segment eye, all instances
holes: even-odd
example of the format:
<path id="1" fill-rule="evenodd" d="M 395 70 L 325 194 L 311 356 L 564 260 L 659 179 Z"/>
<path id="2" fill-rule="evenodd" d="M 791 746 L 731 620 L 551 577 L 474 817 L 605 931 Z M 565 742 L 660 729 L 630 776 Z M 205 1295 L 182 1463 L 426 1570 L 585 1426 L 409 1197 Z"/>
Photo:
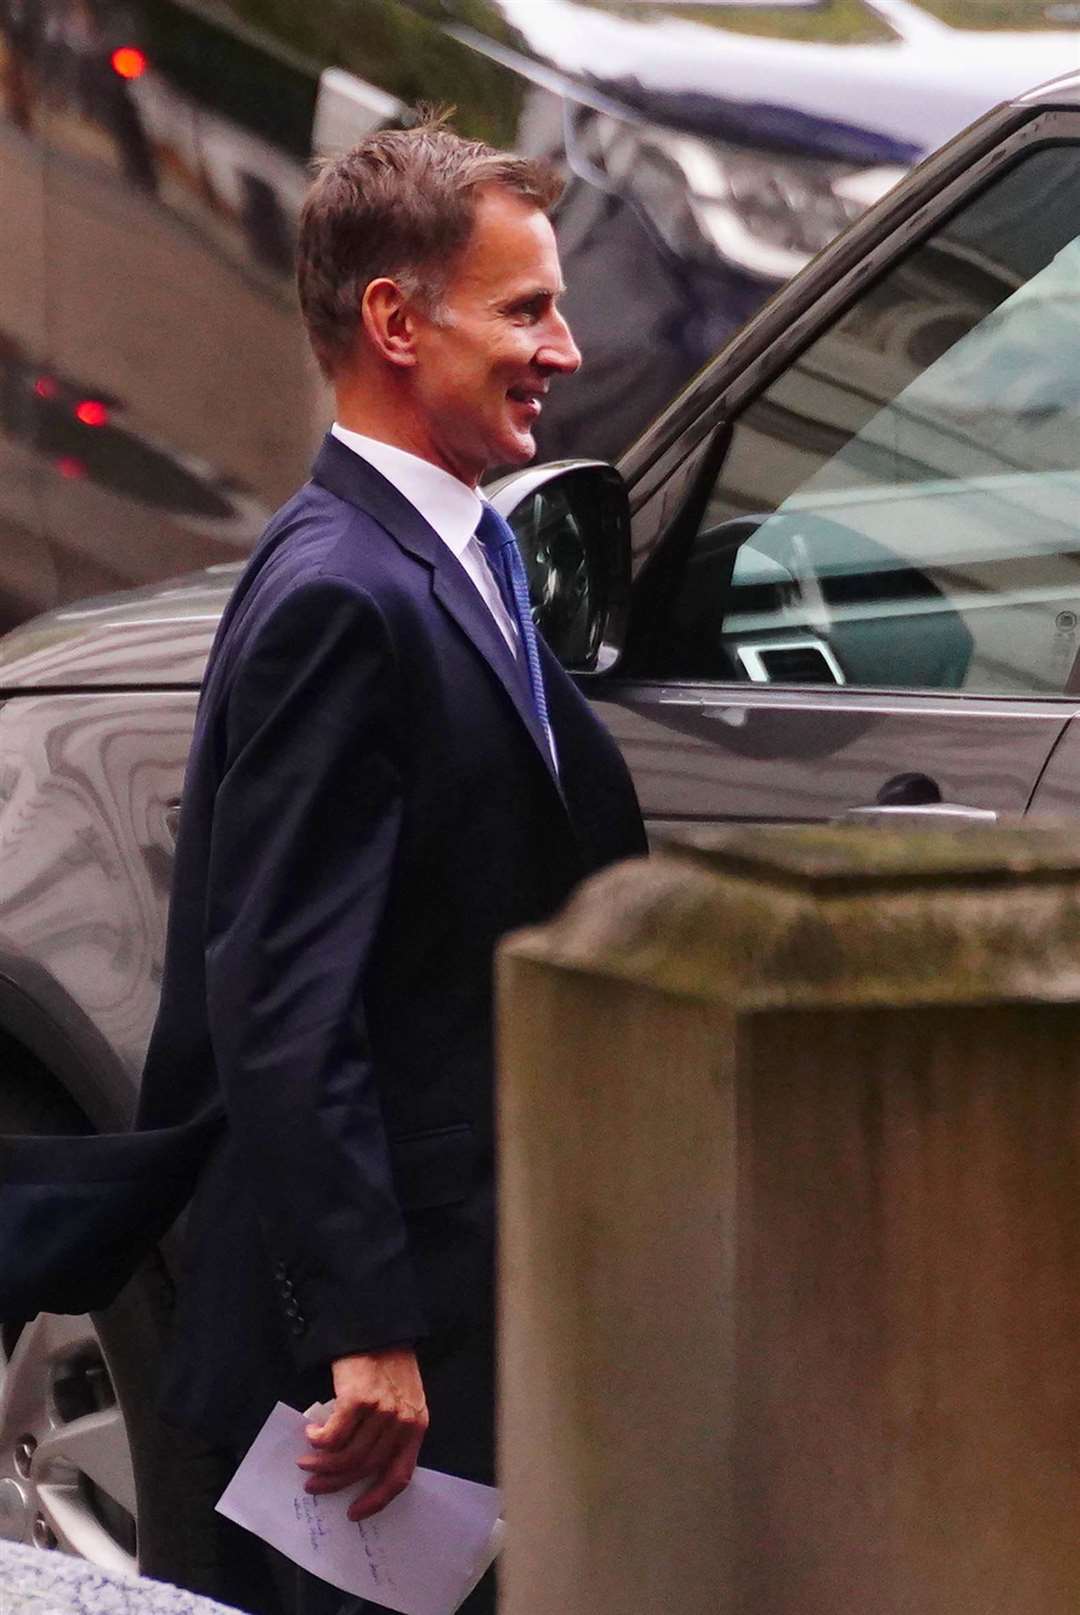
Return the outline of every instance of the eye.
<path id="1" fill-rule="evenodd" d="M 525 324 L 534 323 L 543 316 L 549 301 L 546 295 L 541 295 L 523 301 L 512 306 L 510 312 L 513 319 L 518 323 Z"/>

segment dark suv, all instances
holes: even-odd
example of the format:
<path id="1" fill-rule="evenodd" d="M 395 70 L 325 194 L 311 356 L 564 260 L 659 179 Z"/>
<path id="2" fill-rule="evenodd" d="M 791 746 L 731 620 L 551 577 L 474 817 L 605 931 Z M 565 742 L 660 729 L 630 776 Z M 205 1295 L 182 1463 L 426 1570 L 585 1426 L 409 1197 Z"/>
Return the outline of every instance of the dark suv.
<path id="1" fill-rule="evenodd" d="M 996 109 L 882 200 L 779 295 L 611 469 L 583 462 L 516 473 L 495 494 L 517 527 L 541 623 L 623 745 L 652 825 L 904 815 L 942 821 L 1076 812 L 1080 790 L 1080 74 Z M 129 1116 L 157 996 L 176 807 L 204 659 L 237 565 L 217 563 L 175 582 L 61 607 L 0 640 L 0 1131 L 119 1127 Z M 178 1452 L 152 1414 L 152 1364 L 168 1307 L 168 1248 L 105 1315 L 7 1322 L 0 1393 L 0 1533 L 122 1564 L 136 1554 L 155 1573 L 209 1582 L 213 1543 L 195 1537 L 185 1498 L 220 1481 L 197 1451 Z M 241 490 L 141 434 L 137 448 L 151 491 L 167 460 L 186 477 L 190 531 L 247 537 L 259 514 Z M 234 431 L 260 455 L 288 409 L 292 372 L 276 357 L 249 421 L 207 397 L 208 436 Z M 208 297 L 200 320 L 177 258 L 150 231 L 136 253 L 140 267 L 175 276 L 191 345 L 225 340 L 228 312 Z M 102 555 L 134 539 L 122 522 L 114 531 L 101 465 L 60 473 L 50 497 L 62 503 L 70 486 L 98 496 Z M 71 378 L 42 368 L 31 391 L 45 404 L 92 402 Z M 16 454 L 3 468 L 6 488 L 31 497 Z M 125 365 L 124 308 L 113 306 L 117 366 Z M 261 341 L 255 327 L 229 330 L 229 344 Z M 86 255 L 69 267 L 72 306 Z M 71 202 L 106 210 L 101 192 Z M 187 225 L 177 214 L 169 239 L 182 242 Z"/>

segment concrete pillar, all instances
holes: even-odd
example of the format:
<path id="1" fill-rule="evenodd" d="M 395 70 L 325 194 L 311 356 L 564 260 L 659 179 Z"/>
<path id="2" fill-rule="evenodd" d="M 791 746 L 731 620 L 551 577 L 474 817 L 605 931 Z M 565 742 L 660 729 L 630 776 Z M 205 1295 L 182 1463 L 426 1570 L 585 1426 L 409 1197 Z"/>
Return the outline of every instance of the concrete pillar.
<path id="1" fill-rule="evenodd" d="M 611 871 L 587 884 L 552 926 L 516 937 L 501 953 L 502 1465 L 510 1525 L 503 1577 L 502 1615 L 1072 1615 L 1080 1605 L 1080 838 L 1073 832 L 1002 829 L 900 833 L 850 829 L 734 831 Z"/>

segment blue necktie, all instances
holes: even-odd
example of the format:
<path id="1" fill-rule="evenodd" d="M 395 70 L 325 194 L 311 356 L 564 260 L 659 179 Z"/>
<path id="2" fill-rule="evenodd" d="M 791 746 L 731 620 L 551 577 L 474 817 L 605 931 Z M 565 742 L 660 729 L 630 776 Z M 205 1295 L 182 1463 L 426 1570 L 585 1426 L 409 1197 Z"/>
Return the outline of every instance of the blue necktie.
<path id="1" fill-rule="evenodd" d="M 518 627 L 521 646 L 524 651 L 533 704 L 554 759 L 554 750 L 535 630 L 531 611 L 526 574 L 512 529 L 500 514 L 486 502 L 475 536 L 484 549 L 489 565 L 509 614 Z"/>

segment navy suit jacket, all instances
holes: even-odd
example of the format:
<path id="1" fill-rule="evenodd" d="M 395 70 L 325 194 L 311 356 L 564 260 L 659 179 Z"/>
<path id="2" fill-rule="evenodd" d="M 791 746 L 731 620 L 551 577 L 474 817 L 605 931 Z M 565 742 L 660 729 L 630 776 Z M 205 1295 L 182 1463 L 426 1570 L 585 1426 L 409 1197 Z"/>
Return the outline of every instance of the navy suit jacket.
<path id="1" fill-rule="evenodd" d="M 229 603 L 208 666 L 183 796 L 161 1005 L 147 1058 L 136 1133 L 119 1139 L 23 1140 L 0 1151 L 0 1215 L 11 1211 L 0 1252 L 0 1313 L 100 1305 L 192 1191 L 164 1406 L 174 1420 L 219 1440 L 246 1442 L 277 1397 L 300 1403 L 329 1393 L 328 1364 L 341 1354 L 424 1340 L 434 1379 L 462 1341 L 482 1340 L 474 1366 L 446 1371 L 476 1386 L 490 1361 L 494 1274 L 492 951 L 505 932 L 546 919 L 586 874 L 645 848 L 634 792 L 618 749 L 545 646 L 540 650 L 560 769 L 557 775 L 516 664 L 479 593 L 447 547 L 397 489 L 336 439 L 326 438 L 309 481 L 273 519 Z M 490 1464 L 449 1450 L 442 1462 L 479 1475 Z M 96 1227 L 94 1262 L 73 1260 L 90 1227 Z M 11 1257 L 15 1227 L 31 1242 Z M 129 1226 L 137 1192 L 139 1236 Z"/>

